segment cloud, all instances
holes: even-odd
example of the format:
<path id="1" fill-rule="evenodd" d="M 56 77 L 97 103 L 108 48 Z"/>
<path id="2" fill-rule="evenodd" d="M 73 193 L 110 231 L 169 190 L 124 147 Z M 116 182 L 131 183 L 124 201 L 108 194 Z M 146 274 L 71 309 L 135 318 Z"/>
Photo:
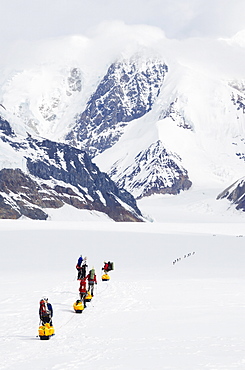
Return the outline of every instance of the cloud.
<path id="1" fill-rule="evenodd" d="M 101 65 L 104 66 L 121 56 L 127 57 L 136 51 L 150 49 L 150 50 L 157 49 L 160 42 L 166 40 L 164 32 L 160 28 L 143 25 L 127 25 L 121 21 L 110 21 L 101 23 L 97 27 L 91 28 L 90 36 L 78 35 L 71 35 L 38 40 L 20 40 L 11 45 L 5 53 L 1 53 L 0 64 L 5 68 L 6 64 L 12 70 L 31 68 L 37 64 L 49 64 L 64 65 L 72 61 L 76 64 L 79 60 L 80 65 L 86 64 L 89 59 L 90 69 L 98 70 Z"/>
<path id="2" fill-rule="evenodd" d="M 199 5 L 195 9 L 193 16 L 181 29 L 177 31 L 178 36 L 181 36 L 181 32 L 184 37 L 188 36 L 190 37 L 194 36 L 203 37 L 230 37 L 239 31 L 245 28 L 245 21 L 244 17 L 245 7 L 245 2 L 242 0 L 216 0 L 214 1 L 199 1 Z"/>
<path id="3" fill-rule="evenodd" d="M 228 37 L 245 28 L 245 0 L 150 0 L 88 0 L 11 0 L 1 0 L 0 42 L 13 42 L 20 39 L 27 40 L 39 40 L 44 38 L 65 36 L 75 34 L 83 34 L 87 35 L 100 23 L 111 21 L 121 21 L 131 25 L 144 24 L 161 28 L 168 38 L 182 39 L 194 36 L 203 37 Z"/>

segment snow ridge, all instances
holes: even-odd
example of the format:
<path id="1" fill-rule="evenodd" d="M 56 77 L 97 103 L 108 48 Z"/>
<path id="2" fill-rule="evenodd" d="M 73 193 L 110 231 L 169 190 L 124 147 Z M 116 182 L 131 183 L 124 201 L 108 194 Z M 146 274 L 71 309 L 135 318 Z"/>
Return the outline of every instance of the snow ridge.
<path id="1" fill-rule="evenodd" d="M 130 122 L 143 116 L 153 108 L 153 105 L 160 92 L 163 81 L 168 68 L 164 62 L 156 58 L 145 59 L 142 55 L 137 54 L 126 60 L 121 60 L 112 64 L 87 104 L 87 108 L 77 119 L 77 123 L 70 133 L 68 134 L 67 139 L 75 146 L 80 145 L 93 157 L 114 145 L 117 142 L 124 131 L 124 127 Z"/>
<path id="2" fill-rule="evenodd" d="M 112 180 L 95 165 L 84 151 L 64 144 L 45 139 L 33 138 L 30 134 L 26 139 L 16 135 L 11 131 L 11 136 L 5 134 L 9 132 L 9 127 L 3 119 L 0 123 L 3 129 L 0 138 L 0 143 L 5 151 L 5 155 L 10 163 L 13 157 L 17 157 L 16 166 L 12 160 L 12 168 L 1 168 L 0 173 L 0 218 L 18 218 L 23 215 L 30 218 L 46 220 L 48 216 L 44 208 L 61 208 L 65 203 L 80 209 L 88 209 L 103 212 L 116 221 L 142 221 L 141 214 L 132 195 L 124 190 L 120 191 Z"/>
<path id="3" fill-rule="evenodd" d="M 237 210 L 240 210 L 245 211 L 245 177 L 243 177 L 227 188 L 221 193 L 217 196 L 217 200 L 226 198 L 227 199 L 234 205 Z"/>
<path id="4" fill-rule="evenodd" d="M 134 158 L 134 162 L 124 170 L 122 170 L 121 165 L 123 163 L 118 162 L 114 163 L 109 173 L 110 176 L 120 188 L 124 188 L 134 195 L 138 199 L 155 193 L 164 194 L 168 193 L 171 194 L 178 194 L 182 190 L 186 190 L 191 186 L 191 182 L 188 177 L 188 174 L 181 164 L 181 158 L 176 154 L 167 151 L 163 146 L 162 142 L 159 140 L 151 145 L 146 150 L 142 151 Z"/>

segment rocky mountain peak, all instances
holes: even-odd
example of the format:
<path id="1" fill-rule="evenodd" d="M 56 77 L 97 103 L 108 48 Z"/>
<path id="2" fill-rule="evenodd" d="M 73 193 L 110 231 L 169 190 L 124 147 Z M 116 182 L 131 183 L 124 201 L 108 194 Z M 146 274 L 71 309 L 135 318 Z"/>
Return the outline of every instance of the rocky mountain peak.
<path id="1" fill-rule="evenodd" d="M 95 92 L 91 97 L 84 112 L 79 115 L 75 126 L 68 135 L 67 138 L 74 146 L 82 146 L 92 157 L 112 146 L 118 141 L 122 134 L 126 125 L 131 121 L 141 117 L 151 110 L 156 99 L 160 92 L 168 67 L 163 61 L 156 59 L 151 59 L 143 60 L 135 56 L 128 60 L 121 60 L 114 63 L 109 67 L 106 74 L 99 84 Z"/>
<path id="2" fill-rule="evenodd" d="M 160 140 L 158 141 L 150 145 L 147 149 L 142 151 L 134 158 L 134 162 L 129 166 L 123 170 L 121 167 L 122 163 L 117 162 L 113 165 L 109 174 L 111 178 L 115 181 L 118 186 L 126 189 L 134 195 L 138 199 L 155 193 L 162 194 L 168 193 L 171 194 L 178 194 L 182 190 L 188 190 L 192 184 L 188 177 L 188 173 L 181 164 L 181 158 L 176 154 L 167 151 Z"/>
<path id="3" fill-rule="evenodd" d="M 240 210 L 245 211 L 245 177 L 242 178 L 238 180 L 227 188 L 217 196 L 217 200 L 223 199 L 227 199 L 228 200 L 234 205 L 237 210 Z"/>
<path id="4" fill-rule="evenodd" d="M 144 221 L 132 195 L 124 189 L 120 190 L 107 174 L 101 172 L 85 152 L 65 144 L 59 143 L 46 139 L 33 138 L 30 134 L 27 138 L 22 138 L 12 134 L 7 121 L 1 120 L 3 133 L 0 139 L 0 143 L 4 143 L 3 147 L 7 155 L 19 157 L 23 168 L 8 168 L 0 170 L 0 190 L 1 194 L 0 205 L 0 218 L 18 218 L 24 216 L 35 219 L 48 219 L 48 208 L 60 208 L 66 203 L 79 209 L 95 210 L 106 214 L 115 221 Z"/>

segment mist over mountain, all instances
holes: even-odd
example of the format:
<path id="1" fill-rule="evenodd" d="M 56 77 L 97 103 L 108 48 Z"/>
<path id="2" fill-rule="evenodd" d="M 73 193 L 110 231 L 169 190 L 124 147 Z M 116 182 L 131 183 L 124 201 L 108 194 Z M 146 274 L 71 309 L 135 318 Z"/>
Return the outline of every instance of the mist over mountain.
<path id="1" fill-rule="evenodd" d="M 217 197 L 225 188 L 244 176 L 245 140 L 245 81 L 243 68 L 245 55 L 242 31 L 230 39 L 209 40 L 196 38 L 180 41 L 167 39 L 159 30 L 151 27 L 118 25 L 116 36 L 122 35 L 117 41 L 109 28 L 93 38 L 79 36 L 39 43 L 34 47 L 29 46 L 29 59 L 22 50 L 15 51 L 19 57 L 19 63 L 11 61 L 1 70 L 0 111 L 2 119 L 2 130 L 5 122 L 9 123 L 2 146 L 10 145 L 0 159 L 1 169 L 20 169 L 28 175 L 32 175 L 44 144 L 52 142 L 59 152 L 62 144 L 67 152 L 82 153 L 112 180 L 119 192 L 126 192 L 133 196 L 127 205 L 134 208 L 140 219 L 141 215 L 134 198 L 139 199 L 156 194 L 173 194 L 177 196 L 183 191 L 214 189 Z M 32 165 L 21 166 L 6 137 L 12 135 L 12 130 L 16 136 L 15 142 L 33 140 L 32 150 L 36 158 Z M 52 162 L 55 158 L 51 156 L 45 166 L 53 180 Z M 66 169 L 69 178 L 74 165 L 70 162 Z M 81 175 L 80 169 L 76 166 L 77 176 Z M 120 26 L 126 33 L 119 32 Z M 114 216 L 118 221 L 121 217 Z M 69 180 L 70 185 L 75 185 Z"/>

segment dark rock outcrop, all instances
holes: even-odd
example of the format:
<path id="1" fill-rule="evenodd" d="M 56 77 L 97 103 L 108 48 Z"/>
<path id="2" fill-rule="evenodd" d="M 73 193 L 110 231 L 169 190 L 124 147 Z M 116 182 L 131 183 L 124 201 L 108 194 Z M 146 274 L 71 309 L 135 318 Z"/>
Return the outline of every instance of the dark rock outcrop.
<path id="1" fill-rule="evenodd" d="M 217 196 L 217 200 L 222 199 L 227 199 L 233 204 L 234 204 L 236 209 L 239 210 L 245 211 L 245 177 L 243 177 L 224 190 L 224 191 Z"/>
<path id="2" fill-rule="evenodd" d="M 128 60 L 121 61 L 115 63 L 110 66 L 105 76 L 102 80 L 87 104 L 86 110 L 82 114 L 78 116 L 76 125 L 68 135 L 67 140 L 75 146 L 82 146 L 92 157 L 102 152 L 116 143 L 119 139 L 123 132 L 123 128 L 131 121 L 141 117 L 151 110 L 154 103 L 158 95 L 168 68 L 163 62 L 157 59 L 150 59 L 142 60 L 138 55 Z"/>
<path id="3" fill-rule="evenodd" d="M 2 169 L 0 172 L 0 189 L 1 193 L 0 204 L 0 218 L 18 218 L 23 215 L 32 219 L 38 219 L 45 220 L 48 216 L 47 208 L 60 208 L 66 203 L 80 209 L 85 209 L 99 211 L 106 214 L 115 221 L 142 221 L 143 219 L 133 196 L 126 191 L 118 189 L 115 183 L 93 163 L 85 152 L 65 144 L 58 143 L 48 140 L 42 140 L 34 139 L 29 135 L 27 139 L 15 140 L 4 134 L 1 138 L 7 144 L 13 148 L 16 154 L 25 160 L 28 173 L 24 173 L 21 169 Z"/>
<path id="4" fill-rule="evenodd" d="M 134 159 L 133 164 L 122 171 L 120 169 L 120 163 L 115 163 L 109 174 L 112 179 L 116 182 L 118 186 L 126 189 L 135 196 L 136 200 L 145 196 L 149 196 L 153 194 L 177 194 L 182 190 L 186 190 L 190 188 L 192 184 L 188 177 L 188 173 L 181 164 L 181 158 L 176 154 L 167 152 L 167 150 L 163 147 L 162 143 L 159 139 L 158 141 L 145 150 L 140 152 Z"/>
<path id="5" fill-rule="evenodd" d="M 37 152 L 42 153 L 43 151 L 42 159 L 27 157 L 27 167 L 31 175 L 44 180 L 54 179 L 73 186 L 81 193 L 86 203 L 93 203 L 94 209 L 104 212 L 116 218 L 116 211 L 112 211 L 112 207 L 120 208 L 120 202 L 128 205 L 135 212 L 135 216 L 141 214 L 137 206 L 134 197 L 126 191 L 120 190 L 107 174 L 101 172 L 96 165 L 92 163 L 88 155 L 83 151 L 70 146 L 66 144 L 57 143 L 49 140 L 40 141 L 29 138 L 31 145 L 37 147 Z M 121 214 L 120 220 L 123 218 Z"/>
<path id="6" fill-rule="evenodd" d="M 179 111 L 178 106 L 178 100 L 177 97 L 174 101 L 169 104 L 168 108 L 161 112 L 160 117 L 159 115 L 159 120 L 163 120 L 167 118 L 171 118 L 171 120 L 175 122 L 177 126 L 181 127 L 185 129 L 192 130 L 193 132 L 193 128 L 191 123 L 187 121 L 186 117 Z"/>
<path id="7" fill-rule="evenodd" d="M 14 132 L 11 127 L 8 121 L 4 120 L 0 115 L 0 128 L 1 132 L 8 136 L 14 136 Z"/>
<path id="8" fill-rule="evenodd" d="M 49 216 L 40 208 L 46 206 L 45 202 L 42 200 L 41 187 L 34 181 L 30 177 L 25 174 L 19 169 L 2 169 L 0 172 L 0 190 L 1 194 L 0 203 L 0 218 L 9 218 L 16 219 L 23 215 L 32 219 L 36 219 L 45 220 Z"/>

